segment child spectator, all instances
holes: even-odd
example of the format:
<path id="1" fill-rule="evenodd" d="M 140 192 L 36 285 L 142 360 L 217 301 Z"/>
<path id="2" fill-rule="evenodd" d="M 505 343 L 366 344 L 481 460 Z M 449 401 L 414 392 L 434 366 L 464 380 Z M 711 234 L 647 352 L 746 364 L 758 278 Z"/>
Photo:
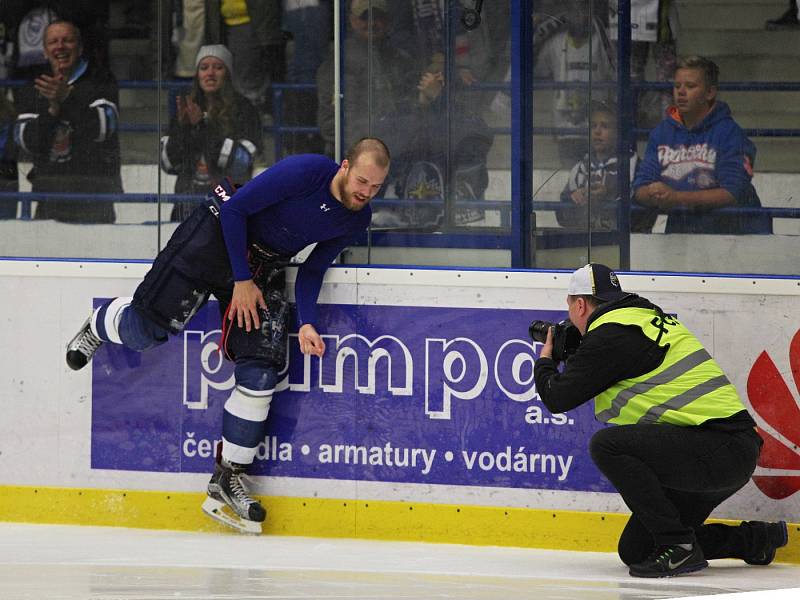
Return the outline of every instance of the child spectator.
<path id="1" fill-rule="evenodd" d="M 610 106 L 596 101 L 592 106 L 590 121 L 591 142 L 589 151 L 571 170 L 568 181 L 561 194 L 561 202 L 574 204 L 573 206 L 556 210 L 557 221 L 564 227 L 595 231 L 616 231 L 618 227 L 618 212 L 620 203 L 618 161 L 616 152 L 617 126 L 616 114 Z M 655 214 L 633 213 L 631 219 L 631 232 L 651 232 L 655 219 Z M 631 181 L 635 173 L 638 157 L 634 151 L 629 154 Z"/>
<path id="2" fill-rule="evenodd" d="M 714 62 L 704 57 L 692 56 L 679 61 L 674 77 L 673 96 L 675 105 L 669 109 L 667 116 L 650 134 L 645 156 L 639 167 L 634 183 L 636 201 L 645 206 L 653 207 L 668 213 L 666 233 L 743 234 L 772 233 L 771 219 L 767 215 L 753 214 L 718 214 L 715 209 L 726 207 L 758 208 L 762 205 L 751 182 L 756 149 L 733 118 L 727 104 L 717 99 L 719 69 Z"/>

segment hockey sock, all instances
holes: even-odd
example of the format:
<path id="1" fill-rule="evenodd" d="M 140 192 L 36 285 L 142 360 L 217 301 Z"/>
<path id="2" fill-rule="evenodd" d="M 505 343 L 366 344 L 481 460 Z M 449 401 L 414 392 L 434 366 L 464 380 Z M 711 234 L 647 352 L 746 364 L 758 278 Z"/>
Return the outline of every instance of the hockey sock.
<path id="1" fill-rule="evenodd" d="M 253 463 L 258 444 L 263 441 L 266 421 L 274 389 L 258 391 L 245 388 L 237 385 L 224 405 L 223 422 L 223 439 L 222 456 L 226 461 L 246 465 Z"/>
<path id="2" fill-rule="evenodd" d="M 123 344 L 119 331 L 119 324 L 123 313 L 131 303 L 132 297 L 118 297 L 96 309 L 92 315 L 91 326 L 92 332 L 100 339 L 104 341 L 119 344 Z"/>

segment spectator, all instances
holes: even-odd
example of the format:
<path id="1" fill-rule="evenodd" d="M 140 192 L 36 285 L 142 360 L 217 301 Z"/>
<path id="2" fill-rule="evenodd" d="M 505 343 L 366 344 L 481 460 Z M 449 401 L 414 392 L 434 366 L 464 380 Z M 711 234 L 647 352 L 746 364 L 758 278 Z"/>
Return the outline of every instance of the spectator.
<path id="1" fill-rule="evenodd" d="M 255 105 L 260 112 L 272 114 L 271 98 L 266 94 L 270 83 L 285 81 L 285 36 L 281 29 L 281 0 L 206 0 L 206 41 L 211 44 L 224 44 L 230 49 L 236 69 L 233 83 L 237 90 Z"/>
<path id="2" fill-rule="evenodd" d="M 72 22 L 56 21 L 47 26 L 44 39 L 44 50 L 50 65 L 50 72 L 42 74 L 20 91 L 14 140 L 20 148 L 33 156 L 33 167 L 28 176 L 34 192 L 68 192 L 88 195 L 96 193 L 122 193 L 118 132 L 118 89 L 113 75 L 100 69 L 84 57 L 80 32 Z M 70 200 L 40 202 L 34 218 L 76 223 L 112 223 L 115 219 L 113 203 L 105 201 Z"/>
<path id="3" fill-rule="evenodd" d="M 205 38 L 205 0 L 180 0 L 177 4 L 180 10 L 176 10 L 176 16 L 180 15 L 176 20 L 176 26 L 173 33 L 176 49 L 176 55 L 174 71 L 175 76 L 181 79 L 193 79 L 196 71 L 196 56 Z"/>
<path id="4" fill-rule="evenodd" d="M 532 17 L 532 22 L 534 29 L 534 43 L 543 42 L 547 40 L 552 34 L 556 33 L 565 26 L 564 12 L 568 8 L 562 4 L 560 0 L 539 0 L 534 7 Z M 539 56 L 535 52 L 534 57 Z"/>
<path id="5" fill-rule="evenodd" d="M 313 83 L 317 70 L 326 57 L 330 36 L 332 7 L 330 0 L 283 0 L 283 27 L 286 32 L 290 33 L 294 42 L 292 56 L 287 65 L 287 77 L 289 81 L 297 83 Z"/>
<path id="6" fill-rule="evenodd" d="M 655 66 L 656 81 L 663 82 L 669 81 L 674 72 L 677 58 L 676 53 L 675 42 L 679 28 L 678 12 L 674 4 L 668 0 L 631 0 L 631 79 L 636 82 L 644 81 L 648 55 L 652 56 Z M 670 104 L 670 93 L 655 91 L 639 95 L 639 122 L 645 127 L 653 127 L 660 120 L 663 113 Z M 618 23 L 618 0 L 610 0 L 608 4 L 609 16 L 609 36 L 616 46 Z"/>
<path id="7" fill-rule="evenodd" d="M 666 118 L 650 133 L 645 156 L 639 167 L 634 183 L 636 201 L 643 205 L 657 208 L 668 213 L 666 233 L 706 233 L 721 234 L 772 233 L 771 219 L 767 216 L 714 213 L 714 209 L 725 207 L 760 207 L 761 203 L 751 181 L 756 148 L 733 119 L 728 105 L 717 99 L 719 69 L 714 62 L 704 57 L 692 56 L 679 61 L 674 78 L 673 96 L 675 104 L 668 110 Z"/>
<path id="8" fill-rule="evenodd" d="M 765 28 L 772 31 L 777 30 L 795 29 L 800 28 L 800 5 L 798 4 L 798 0 L 789 0 L 788 4 L 788 8 L 784 14 L 775 19 L 767 20 L 765 24 Z"/>
<path id="9" fill-rule="evenodd" d="M 48 68 L 48 62 L 42 50 L 44 32 L 48 24 L 56 20 L 64 20 L 73 23 L 82 33 L 83 51 L 85 57 L 97 67 L 103 69 L 108 69 L 108 39 L 106 34 L 109 15 L 109 0 L 94 0 L 90 3 L 83 0 L 5 0 L 2 4 L 3 21 L 15 30 L 17 44 L 13 74 L 15 79 L 34 79 Z"/>
<path id="10" fill-rule="evenodd" d="M 170 32 L 168 36 L 162 32 L 162 38 L 169 37 L 174 60 L 169 57 L 163 57 L 170 65 L 167 71 L 168 75 L 173 81 L 169 87 L 168 96 L 168 113 L 171 120 L 176 115 L 177 99 L 191 84 L 194 79 L 196 70 L 195 61 L 197 54 L 205 39 L 205 0 L 176 0 L 166 11 L 163 5 L 160 12 L 163 28 Z M 171 54 L 166 51 L 162 54 Z"/>
<path id="11" fill-rule="evenodd" d="M 287 65 L 287 82 L 301 84 L 314 83 L 317 71 L 325 59 L 329 43 L 332 20 L 332 5 L 330 0 L 283 0 L 283 28 L 292 38 L 290 58 Z M 313 89 L 299 90 L 294 89 L 284 92 L 284 124 L 295 126 L 310 127 L 316 125 L 317 103 L 317 95 Z M 315 153 L 324 150 L 320 135 L 309 133 L 293 133 L 284 135 L 287 145 L 286 152 L 291 153 Z"/>
<path id="12" fill-rule="evenodd" d="M 17 166 L 13 144 L 13 126 L 15 119 L 14 107 L 8 99 L 6 90 L 0 88 L 0 192 L 18 192 L 18 177 Z M 0 199 L 0 219 L 12 219 L 16 217 L 17 211 L 17 201 L 13 199 Z"/>
<path id="13" fill-rule="evenodd" d="M 487 156 L 494 140 L 488 126 L 472 105 L 462 90 L 467 84 L 457 78 L 447 91 L 450 97 L 449 103 L 443 93 L 446 82 L 442 73 L 425 72 L 418 85 L 419 93 L 420 115 L 419 145 L 415 147 L 414 154 L 426 157 L 446 170 L 445 165 L 449 165 L 449 180 L 451 195 L 456 204 L 483 199 L 488 182 Z M 455 213 L 455 225 L 462 225 L 482 218 L 482 211 L 458 206 Z"/>
<path id="14" fill-rule="evenodd" d="M 510 65 L 510 16 L 508 4 L 502 3 L 483 3 L 480 24 L 476 29 L 461 31 L 455 38 L 455 67 L 464 91 L 469 94 L 469 102 L 477 113 L 481 113 L 488 107 L 496 92 L 477 93 L 472 87 L 477 83 L 496 82 L 502 80 Z M 462 5 L 469 3 L 462 0 Z M 503 120 L 509 118 L 504 114 Z"/>
<path id="15" fill-rule="evenodd" d="M 407 205 L 396 207 L 383 207 L 374 211 L 372 224 L 379 227 L 440 229 L 444 222 L 444 210 L 445 198 L 451 198 L 453 208 L 452 225 L 464 225 L 483 218 L 483 211 L 460 203 L 483 199 L 488 183 L 487 156 L 492 144 L 492 136 L 486 123 L 460 99 L 457 89 L 464 86 L 458 79 L 448 92 L 452 101 L 448 104 L 445 100 L 445 81 L 442 73 L 425 70 L 418 85 L 418 103 L 412 118 L 414 125 L 411 150 L 415 159 L 409 163 L 401 181 L 396 182 L 395 191 L 397 196 L 411 201 Z"/>
<path id="16" fill-rule="evenodd" d="M 256 109 L 245 97 L 235 91 L 231 82 L 233 71 L 231 54 L 224 45 L 208 45 L 200 48 L 195 59 L 196 71 L 191 92 L 186 96 L 176 97 L 176 116 L 171 120 L 168 135 L 162 138 L 161 167 L 169 173 L 178 175 L 174 192 L 181 194 L 204 194 L 224 177 L 228 177 L 239 187 L 251 179 L 254 159 L 261 146 L 260 123 Z M 171 221 L 184 221 L 196 206 L 193 202 L 176 202 L 171 214 Z"/>
<path id="17" fill-rule="evenodd" d="M 592 106 L 590 121 L 590 150 L 571 170 L 568 181 L 561 194 L 561 202 L 572 203 L 572 207 L 557 209 L 556 214 L 557 221 L 564 227 L 595 231 L 616 231 L 618 227 L 617 221 L 620 200 L 618 180 L 618 163 L 616 151 L 617 129 L 616 112 L 608 104 L 596 102 Z M 630 228 L 632 232 L 651 232 L 655 219 L 655 214 L 632 213 Z M 638 160 L 636 153 L 631 151 L 629 159 L 630 163 L 630 177 L 633 178 Z"/>
<path id="18" fill-rule="evenodd" d="M 426 64 L 430 64 L 430 72 L 440 72 L 444 69 L 445 55 L 445 38 L 443 6 L 438 0 L 412 0 L 412 15 L 420 59 Z"/>
<path id="19" fill-rule="evenodd" d="M 610 49 L 604 26 L 596 17 L 590 24 L 588 6 L 585 1 L 569 0 L 564 18 L 566 22 L 566 30 L 555 33 L 545 42 L 536 61 L 534 72 L 536 77 L 551 79 L 557 82 L 598 82 L 612 80 L 614 75 Z M 553 103 L 553 125 L 558 128 L 583 129 L 588 128 L 588 107 L 591 94 L 587 83 L 586 89 L 561 89 L 555 91 Z M 562 166 L 569 168 L 584 155 L 586 147 L 586 134 L 560 132 L 557 137 L 559 154 Z"/>
<path id="20" fill-rule="evenodd" d="M 417 106 L 417 82 L 422 71 L 408 53 L 393 45 L 388 36 L 391 26 L 390 14 L 386 0 L 351 0 L 349 19 L 351 33 L 344 42 L 344 62 L 342 66 L 344 131 L 344 143 L 349 144 L 366 135 L 377 136 L 384 140 L 393 151 L 391 180 L 402 179 L 408 164 L 408 154 L 413 143 L 414 113 Z M 317 75 L 318 111 L 317 119 L 325 145 L 325 153 L 330 156 L 335 155 L 334 61 L 331 55 L 319 68 Z"/>
<path id="21" fill-rule="evenodd" d="M 448 7 L 448 11 L 444 12 L 443 4 L 438 0 L 414 0 L 410 5 L 410 37 L 414 40 L 409 51 L 425 66 L 428 73 L 445 73 L 448 67 L 448 56 L 452 58 L 456 73 L 463 84 L 459 89 L 464 90 L 478 82 L 493 82 L 502 79 L 509 65 L 510 35 L 510 15 L 508 5 L 503 3 L 484 3 L 480 11 L 480 25 L 468 31 L 459 17 L 476 6 L 475 0 L 459 0 Z M 473 110 L 480 112 L 488 105 L 494 92 L 483 98 L 481 94 L 469 91 Z M 395 18 L 399 21 L 402 17 L 397 7 L 388 8 L 392 24 L 392 39 L 399 38 Z M 445 26 L 448 22 L 453 33 L 452 47 L 446 47 L 448 41 Z"/>

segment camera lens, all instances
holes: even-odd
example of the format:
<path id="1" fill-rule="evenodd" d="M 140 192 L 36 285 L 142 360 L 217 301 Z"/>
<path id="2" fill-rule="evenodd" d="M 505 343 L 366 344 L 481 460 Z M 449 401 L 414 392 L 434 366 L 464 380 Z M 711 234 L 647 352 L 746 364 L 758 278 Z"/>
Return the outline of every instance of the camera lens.
<path id="1" fill-rule="evenodd" d="M 546 321 L 536 320 L 531 323 L 529 327 L 529 336 L 535 341 L 541 343 L 545 343 L 547 338 L 548 329 L 552 327 L 552 323 Z"/>

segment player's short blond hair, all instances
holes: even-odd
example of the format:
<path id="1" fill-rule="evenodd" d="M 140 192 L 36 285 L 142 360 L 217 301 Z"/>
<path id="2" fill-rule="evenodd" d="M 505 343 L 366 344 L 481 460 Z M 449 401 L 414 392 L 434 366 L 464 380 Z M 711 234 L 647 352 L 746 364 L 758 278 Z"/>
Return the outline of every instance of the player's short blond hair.
<path id="1" fill-rule="evenodd" d="M 386 168 L 390 165 L 391 158 L 389 150 L 385 143 L 378 138 L 370 137 L 360 138 L 346 153 L 346 159 L 353 165 L 362 154 L 370 154 L 376 165 L 382 168 Z"/>

